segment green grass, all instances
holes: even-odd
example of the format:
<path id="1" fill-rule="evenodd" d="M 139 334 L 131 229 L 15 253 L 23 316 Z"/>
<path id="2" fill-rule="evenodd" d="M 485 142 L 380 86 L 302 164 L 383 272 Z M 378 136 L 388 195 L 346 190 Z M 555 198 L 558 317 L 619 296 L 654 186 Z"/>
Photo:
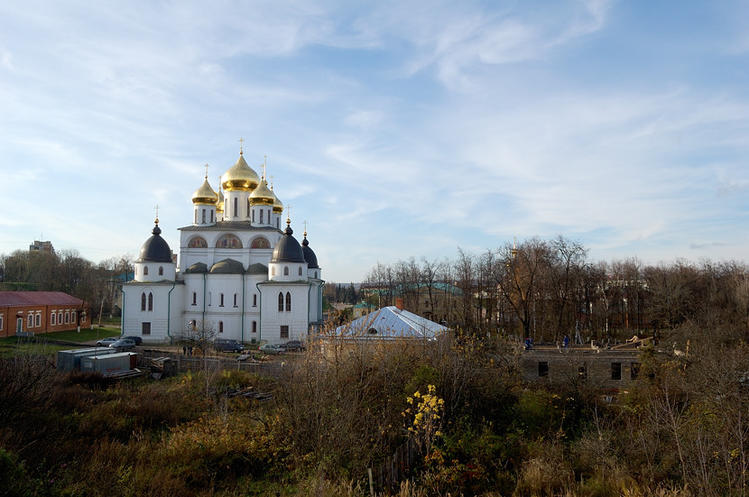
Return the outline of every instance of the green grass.
<path id="1" fill-rule="evenodd" d="M 115 327 L 104 326 L 101 328 L 94 327 L 93 330 L 86 328 L 82 328 L 79 334 L 75 329 L 66 331 L 37 335 L 37 339 L 41 340 L 45 338 L 56 340 L 61 340 L 75 342 L 83 342 L 94 341 L 102 338 L 116 336 L 120 336 L 120 329 Z"/>
<path id="2" fill-rule="evenodd" d="M 54 356 L 58 350 L 67 350 L 71 348 L 71 346 L 53 344 L 24 342 L 11 344 L 6 341 L 9 339 L 2 339 L 0 346 L 0 357 L 12 357 L 18 355 L 45 355 Z"/>

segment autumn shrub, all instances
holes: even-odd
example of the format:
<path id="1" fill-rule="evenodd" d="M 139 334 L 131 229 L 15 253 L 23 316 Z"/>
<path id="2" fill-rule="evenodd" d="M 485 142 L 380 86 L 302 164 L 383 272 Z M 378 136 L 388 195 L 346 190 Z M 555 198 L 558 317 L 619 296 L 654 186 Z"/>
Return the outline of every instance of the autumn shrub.
<path id="1" fill-rule="evenodd" d="M 559 440 L 535 443 L 531 445 L 529 456 L 521 465 L 517 486 L 513 495 L 520 497 L 537 497 L 562 495 L 574 486 L 574 475 L 563 447 Z"/>

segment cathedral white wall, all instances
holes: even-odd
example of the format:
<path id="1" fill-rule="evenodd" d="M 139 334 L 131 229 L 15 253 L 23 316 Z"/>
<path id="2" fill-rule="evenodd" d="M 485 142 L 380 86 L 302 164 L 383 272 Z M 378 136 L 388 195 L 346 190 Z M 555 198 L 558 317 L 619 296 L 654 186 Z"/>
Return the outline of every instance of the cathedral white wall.
<path id="1" fill-rule="evenodd" d="M 270 280 L 282 282 L 303 281 L 307 281 L 307 263 L 293 263 L 282 262 L 278 263 L 269 263 L 269 274 L 268 276 Z M 288 269 L 288 274 L 286 274 L 286 269 Z"/>
<path id="2" fill-rule="evenodd" d="M 305 284 L 287 285 L 261 285 L 261 309 L 260 340 L 278 344 L 293 340 L 304 340 L 308 334 L 308 311 L 309 285 Z M 291 311 L 285 311 L 285 295 L 288 291 L 291 295 Z M 278 311 L 278 295 L 280 291 L 284 296 L 284 311 Z M 289 326 L 289 338 L 281 338 L 281 326 Z"/>
<path id="3" fill-rule="evenodd" d="M 311 280 L 310 282 L 312 286 L 310 290 L 309 309 L 308 317 L 310 323 L 322 322 L 322 280 Z"/>
<path id="4" fill-rule="evenodd" d="M 240 261 L 247 268 L 250 264 L 259 263 L 267 265 L 272 253 L 272 250 L 282 235 L 275 231 L 250 231 L 246 232 L 230 231 L 181 231 L 179 266 L 181 270 L 185 270 L 193 264 L 199 262 L 206 264 L 209 269 L 212 265 L 221 260 L 228 258 Z M 237 236 L 241 241 L 243 248 L 239 249 L 216 248 L 215 246 L 220 237 L 228 233 Z M 262 236 L 269 242 L 270 248 L 266 249 L 250 249 L 253 240 Z M 208 248 L 188 248 L 191 238 L 201 236 L 206 242 Z"/>
<path id="5" fill-rule="evenodd" d="M 183 289 L 181 285 L 144 285 L 130 284 L 123 287 L 123 312 L 122 331 L 124 335 L 140 336 L 145 343 L 160 343 L 169 341 L 170 335 L 174 336 L 174 332 L 179 329 L 181 325 L 183 308 L 181 304 L 183 297 Z M 150 323 L 150 334 L 143 335 L 143 323 Z M 150 311 L 148 307 L 148 294 L 153 295 L 153 304 Z M 142 294 L 146 295 L 146 305 L 144 310 L 141 305 Z"/>
<path id="6" fill-rule="evenodd" d="M 216 223 L 216 210 L 215 205 L 209 204 L 194 204 L 194 211 L 193 224 L 197 226 L 210 226 Z"/>
<path id="7" fill-rule="evenodd" d="M 134 265 L 134 281 L 145 282 L 174 281 L 176 273 L 176 264 L 172 263 L 146 262 L 136 262 Z M 163 274 L 160 274 L 160 269 Z"/>

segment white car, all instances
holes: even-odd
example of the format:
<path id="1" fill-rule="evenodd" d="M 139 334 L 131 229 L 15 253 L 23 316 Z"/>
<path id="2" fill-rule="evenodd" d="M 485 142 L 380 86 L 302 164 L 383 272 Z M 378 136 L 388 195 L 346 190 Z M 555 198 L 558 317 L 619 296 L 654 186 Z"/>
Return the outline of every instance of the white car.
<path id="1" fill-rule="evenodd" d="M 263 352 L 263 353 L 271 355 L 276 355 L 281 354 L 285 351 L 281 345 L 271 344 L 265 344 L 259 347 L 259 351 Z"/>

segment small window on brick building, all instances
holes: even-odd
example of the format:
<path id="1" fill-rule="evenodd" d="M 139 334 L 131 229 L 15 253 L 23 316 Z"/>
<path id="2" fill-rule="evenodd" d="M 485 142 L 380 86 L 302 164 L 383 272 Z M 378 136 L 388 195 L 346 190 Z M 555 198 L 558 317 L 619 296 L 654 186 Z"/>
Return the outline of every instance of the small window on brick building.
<path id="1" fill-rule="evenodd" d="M 549 367 L 548 362 L 543 361 L 539 361 L 541 362 L 538 362 L 538 376 L 541 377 L 547 377 L 549 372 Z"/>
<path id="2" fill-rule="evenodd" d="M 622 378 L 622 364 L 619 362 L 612 362 L 611 365 L 611 379 L 614 380 L 621 380 Z"/>
<path id="3" fill-rule="evenodd" d="M 39 313 L 38 312 L 35 316 L 35 325 L 36 327 L 40 327 L 41 325 L 41 314 Z"/>
<path id="4" fill-rule="evenodd" d="M 1 313 L 0 315 L 0 330 L 3 330 L 4 326 L 4 317 Z"/>
<path id="5" fill-rule="evenodd" d="M 50 315 L 50 324 L 52 325 L 56 325 L 56 314 L 53 310 Z"/>
<path id="6" fill-rule="evenodd" d="M 151 333 L 151 323 L 149 322 L 143 322 L 142 325 L 142 332 L 141 330 L 142 335 L 150 335 Z"/>
<path id="7" fill-rule="evenodd" d="M 33 316 L 32 314 L 28 314 L 27 319 L 27 328 L 32 328 L 33 326 Z"/>
<path id="8" fill-rule="evenodd" d="M 284 339 L 288 339 L 289 337 L 289 329 L 288 325 L 281 325 L 280 328 L 280 338 Z"/>
<path id="9" fill-rule="evenodd" d="M 641 364 L 638 362 L 632 362 L 630 366 L 630 376 L 632 380 L 636 379 L 639 376 Z"/>

